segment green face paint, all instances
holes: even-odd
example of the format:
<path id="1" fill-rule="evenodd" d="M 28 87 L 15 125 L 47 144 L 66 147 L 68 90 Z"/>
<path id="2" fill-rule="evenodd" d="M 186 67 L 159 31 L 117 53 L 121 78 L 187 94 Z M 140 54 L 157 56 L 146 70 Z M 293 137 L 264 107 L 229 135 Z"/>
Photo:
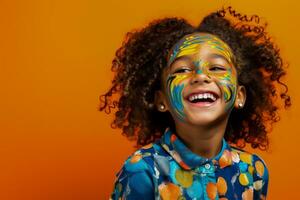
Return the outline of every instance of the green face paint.
<path id="1" fill-rule="evenodd" d="M 236 71 L 233 64 L 233 55 L 231 50 L 228 45 L 218 38 L 212 35 L 208 34 L 203 34 L 195 33 L 185 37 L 175 44 L 172 50 L 168 60 L 168 68 L 174 62 L 181 57 L 187 56 L 191 58 L 193 67 L 189 67 L 189 71 L 182 73 L 173 73 L 169 74 L 166 80 L 167 94 L 172 107 L 173 107 L 176 115 L 183 122 L 186 116 L 184 112 L 183 95 L 183 91 L 186 86 L 188 82 L 187 79 L 191 79 L 195 74 L 205 74 L 210 78 L 214 79 L 221 89 L 223 94 L 223 98 L 226 103 L 226 112 L 230 110 L 233 106 L 236 94 L 237 78 Z M 216 64 L 210 61 L 198 59 L 197 56 L 203 46 L 207 47 L 206 51 L 210 51 L 209 54 L 224 58 L 227 64 L 222 66 L 222 70 L 215 68 Z M 179 68 L 177 69 L 187 69 L 185 68 Z"/>

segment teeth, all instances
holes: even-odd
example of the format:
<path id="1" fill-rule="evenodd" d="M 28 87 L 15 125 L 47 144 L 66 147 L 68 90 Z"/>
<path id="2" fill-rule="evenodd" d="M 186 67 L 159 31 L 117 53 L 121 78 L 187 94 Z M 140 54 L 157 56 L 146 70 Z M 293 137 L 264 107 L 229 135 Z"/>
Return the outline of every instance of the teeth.
<path id="1" fill-rule="evenodd" d="M 216 97 L 210 93 L 203 93 L 201 94 L 197 94 L 189 97 L 189 101 L 192 101 L 196 99 L 208 99 L 209 98 L 213 100 L 214 102 L 216 99 Z"/>

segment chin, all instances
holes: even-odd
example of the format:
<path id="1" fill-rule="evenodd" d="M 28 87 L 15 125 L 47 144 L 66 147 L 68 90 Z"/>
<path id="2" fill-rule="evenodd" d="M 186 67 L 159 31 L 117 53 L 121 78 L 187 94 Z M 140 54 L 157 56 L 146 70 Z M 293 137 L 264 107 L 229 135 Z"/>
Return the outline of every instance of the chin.
<path id="1" fill-rule="evenodd" d="M 201 118 L 192 119 L 188 119 L 187 122 L 194 125 L 205 126 L 211 125 L 216 123 L 217 119 L 215 118 L 210 117 L 210 118 L 205 117 L 201 117 Z"/>
<path id="2" fill-rule="evenodd" d="M 215 114 L 217 113 L 205 113 L 207 114 L 195 115 L 191 116 L 187 116 L 186 121 L 190 124 L 202 126 L 209 126 L 214 125 L 221 122 L 221 121 L 225 120 L 226 116 L 218 115 Z"/>

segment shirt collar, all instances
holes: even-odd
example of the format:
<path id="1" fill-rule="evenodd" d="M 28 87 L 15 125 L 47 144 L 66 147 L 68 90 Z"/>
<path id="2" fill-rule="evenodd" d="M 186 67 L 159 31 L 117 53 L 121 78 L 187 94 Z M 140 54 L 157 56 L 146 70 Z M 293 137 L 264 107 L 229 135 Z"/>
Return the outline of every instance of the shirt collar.
<path id="1" fill-rule="evenodd" d="M 174 159 L 181 167 L 187 170 L 195 168 L 205 164 L 209 162 L 211 162 L 215 165 L 219 165 L 221 169 L 227 166 L 232 165 L 232 160 L 231 149 L 227 142 L 226 142 L 224 138 L 222 140 L 222 146 L 221 150 L 214 158 L 208 159 L 200 156 L 194 153 L 178 138 L 176 134 L 172 132 L 170 128 L 168 127 L 165 131 L 160 141 L 162 146 Z"/>

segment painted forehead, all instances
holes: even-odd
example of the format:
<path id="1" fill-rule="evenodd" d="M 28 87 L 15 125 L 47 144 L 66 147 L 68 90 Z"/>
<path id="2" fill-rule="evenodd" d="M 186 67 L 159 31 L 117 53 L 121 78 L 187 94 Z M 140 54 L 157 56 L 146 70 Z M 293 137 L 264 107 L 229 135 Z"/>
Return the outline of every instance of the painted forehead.
<path id="1" fill-rule="evenodd" d="M 173 63 L 176 58 L 183 56 L 192 54 L 196 54 L 199 50 L 201 46 L 205 44 L 209 45 L 210 48 L 215 49 L 221 54 L 231 63 L 233 63 L 233 54 L 230 48 L 227 44 L 217 37 L 213 35 L 205 33 L 195 33 L 186 36 L 180 40 L 173 46 L 169 55 L 168 64 L 167 66 L 169 66 Z"/>

